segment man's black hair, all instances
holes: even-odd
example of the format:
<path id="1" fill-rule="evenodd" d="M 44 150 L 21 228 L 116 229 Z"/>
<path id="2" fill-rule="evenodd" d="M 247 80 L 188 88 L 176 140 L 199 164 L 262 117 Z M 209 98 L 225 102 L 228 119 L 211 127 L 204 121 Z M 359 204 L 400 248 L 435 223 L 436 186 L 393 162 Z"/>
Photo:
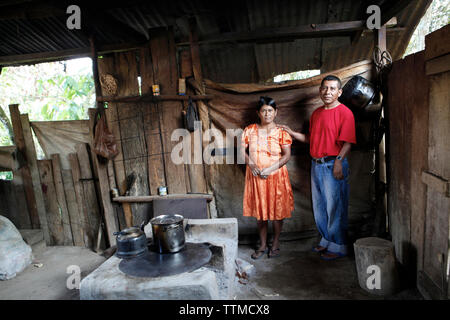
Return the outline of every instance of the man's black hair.
<path id="1" fill-rule="evenodd" d="M 275 103 L 274 99 L 271 98 L 267 96 L 261 96 L 258 102 L 257 111 L 259 111 L 263 105 L 267 105 L 273 107 L 275 109 L 277 109 L 276 103 Z"/>
<path id="2" fill-rule="evenodd" d="M 338 83 L 338 89 L 341 89 L 342 85 L 341 81 L 337 76 L 331 75 L 329 75 L 327 76 L 322 79 L 321 86 L 322 87 L 324 82 L 327 81 L 337 81 Z"/>

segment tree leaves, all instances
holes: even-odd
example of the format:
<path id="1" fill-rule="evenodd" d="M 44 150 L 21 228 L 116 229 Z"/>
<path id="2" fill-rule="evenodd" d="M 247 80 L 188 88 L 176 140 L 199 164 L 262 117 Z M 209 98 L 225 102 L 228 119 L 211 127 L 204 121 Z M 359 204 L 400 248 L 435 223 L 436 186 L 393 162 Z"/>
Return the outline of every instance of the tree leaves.
<path id="1" fill-rule="evenodd" d="M 94 84 L 91 69 L 85 70 L 77 74 L 67 74 L 62 64 L 58 62 L 44 63 L 31 66 L 24 66 L 3 68 L 0 78 L 0 145 L 11 145 L 12 141 L 8 127 L 5 121 L 9 121 L 9 112 L 7 112 L 9 104 L 15 103 L 19 103 L 21 113 L 28 113 L 31 121 L 73 120 L 88 119 L 87 109 L 95 106 L 95 99 Z M 4 117 L 1 116 L 3 110 Z"/>

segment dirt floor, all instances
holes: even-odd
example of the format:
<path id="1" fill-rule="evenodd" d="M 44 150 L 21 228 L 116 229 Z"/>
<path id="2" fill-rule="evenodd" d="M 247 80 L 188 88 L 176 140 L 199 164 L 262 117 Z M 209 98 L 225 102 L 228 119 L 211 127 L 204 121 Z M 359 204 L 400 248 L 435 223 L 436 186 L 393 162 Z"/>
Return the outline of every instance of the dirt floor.
<path id="1" fill-rule="evenodd" d="M 417 289 L 404 290 L 390 297 L 381 297 L 370 294 L 359 287 L 355 261 L 353 255 L 332 261 L 325 261 L 320 258 L 319 254 L 312 251 L 312 247 L 317 244 L 316 237 L 305 239 L 285 241 L 281 242 L 279 257 L 269 259 L 266 255 L 257 260 L 249 258 L 254 251 L 254 245 L 240 245 L 238 257 L 254 265 L 254 270 L 248 282 L 236 280 L 236 300 L 252 299 L 259 300 L 296 300 L 311 299 L 315 300 L 328 299 L 362 300 L 403 299 L 410 300 L 423 299 Z"/>
<path id="2" fill-rule="evenodd" d="M 257 260 L 251 260 L 250 255 L 253 251 L 253 245 L 240 245 L 238 257 L 243 260 L 253 265 L 253 271 L 249 279 L 242 284 L 236 277 L 236 300 L 291 300 L 314 299 L 353 299 L 358 300 L 381 299 L 422 299 L 417 290 L 405 290 L 392 297 L 383 298 L 367 293 L 358 286 L 354 257 L 347 257 L 334 261 L 322 261 L 317 254 L 310 250 L 315 243 L 315 238 L 281 241 L 281 256 L 269 259 L 265 256 Z M 106 258 L 87 249 L 78 247 L 48 247 L 36 253 L 34 262 L 12 280 L 0 281 L 0 300 L 36 299 L 41 300 L 79 300 L 79 289 L 69 290 L 66 285 L 67 281 L 71 274 L 67 272 L 67 268 L 72 265 L 79 265 L 82 279 L 104 262 Z"/>

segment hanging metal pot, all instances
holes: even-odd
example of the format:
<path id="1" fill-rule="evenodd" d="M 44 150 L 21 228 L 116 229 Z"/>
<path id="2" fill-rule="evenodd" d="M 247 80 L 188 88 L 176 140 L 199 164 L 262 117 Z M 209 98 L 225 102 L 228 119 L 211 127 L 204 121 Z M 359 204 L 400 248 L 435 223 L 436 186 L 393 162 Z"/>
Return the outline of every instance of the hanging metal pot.
<path id="1" fill-rule="evenodd" d="M 127 228 L 119 232 L 115 232 L 116 238 L 117 249 L 116 256 L 120 258 L 132 258 L 137 256 L 147 251 L 148 249 L 147 239 L 144 230 L 144 223 L 139 227 L 138 226 Z"/>
<path id="2" fill-rule="evenodd" d="M 340 97 L 339 96 L 339 101 L 351 109 L 355 111 L 364 109 L 374 97 L 376 92 L 376 89 L 374 85 L 366 79 L 358 75 L 353 77 L 346 83 L 342 89 L 342 93 Z"/>
<path id="3" fill-rule="evenodd" d="M 183 216 L 177 214 L 173 215 L 161 215 L 154 218 L 150 220 L 152 226 L 153 238 L 154 249 L 160 253 L 173 253 L 181 251 L 185 246 L 185 236 L 183 224 L 184 218 Z"/>

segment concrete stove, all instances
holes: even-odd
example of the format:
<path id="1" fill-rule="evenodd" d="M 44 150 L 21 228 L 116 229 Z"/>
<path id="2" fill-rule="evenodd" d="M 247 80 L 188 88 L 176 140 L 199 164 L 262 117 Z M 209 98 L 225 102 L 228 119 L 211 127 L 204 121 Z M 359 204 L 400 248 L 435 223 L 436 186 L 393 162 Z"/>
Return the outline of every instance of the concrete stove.
<path id="1" fill-rule="evenodd" d="M 121 299 L 174 300 L 199 300 L 232 299 L 234 294 L 235 261 L 237 257 L 238 243 L 238 233 L 237 218 L 223 218 L 219 219 L 184 219 L 186 243 L 210 243 L 212 254 L 209 263 L 191 272 L 186 272 L 170 276 L 156 277 L 136 277 L 125 274 L 119 269 L 119 265 L 122 260 L 114 256 L 110 258 L 94 271 L 82 280 L 80 286 L 80 299 L 85 300 Z M 152 237 L 151 224 L 145 226 L 145 232 L 148 238 Z"/>

